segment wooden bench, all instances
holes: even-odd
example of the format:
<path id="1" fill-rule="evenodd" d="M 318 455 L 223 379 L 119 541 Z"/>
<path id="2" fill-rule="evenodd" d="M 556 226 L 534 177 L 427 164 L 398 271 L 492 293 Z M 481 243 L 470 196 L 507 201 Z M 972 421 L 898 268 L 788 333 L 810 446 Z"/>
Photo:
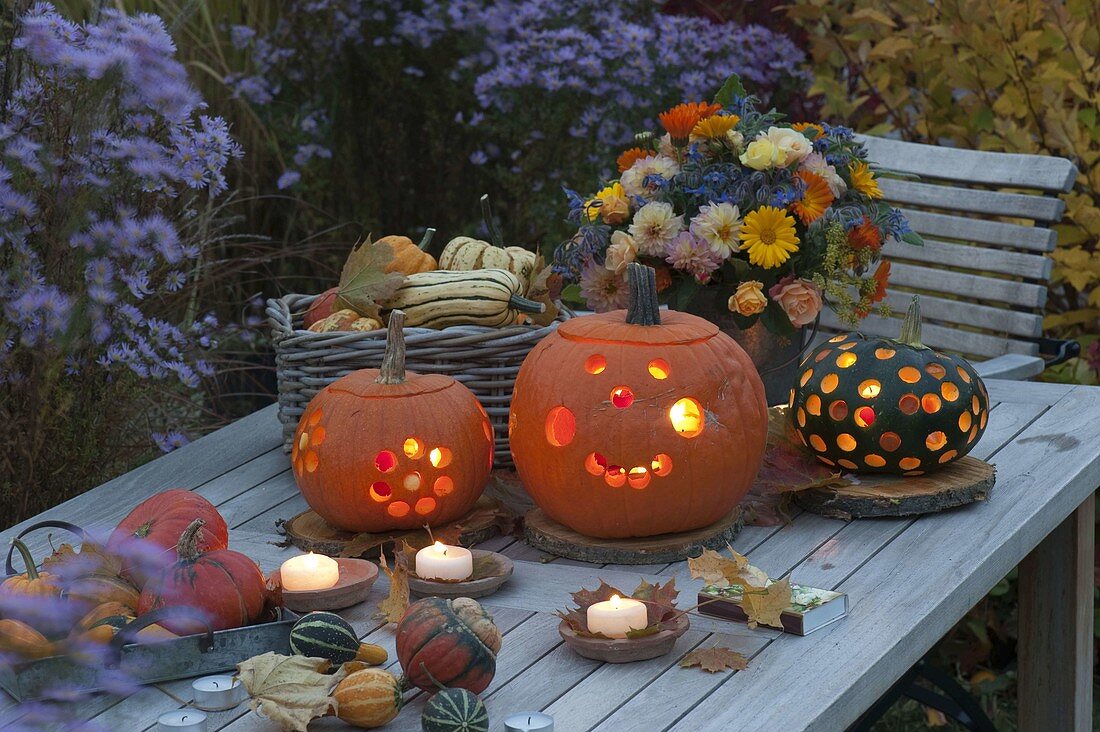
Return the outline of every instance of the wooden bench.
<path id="1" fill-rule="evenodd" d="M 1052 267 L 1048 254 L 1056 247 L 1057 233 L 1050 227 L 1061 219 L 1066 205 L 1056 196 L 1071 189 L 1078 171 L 1070 160 L 1048 156 L 986 152 L 912 143 L 861 135 L 871 160 L 878 168 L 907 177 L 878 179 L 887 201 L 904 211 L 913 229 L 926 239 L 923 248 L 890 241 L 882 251 L 892 262 L 888 300 L 894 317 L 869 316 L 859 327 L 865 333 L 896 336 L 912 292 L 921 294 L 924 340 L 931 347 L 964 354 L 984 377 L 1027 379 L 1080 351 L 1076 342 L 1042 339 L 1042 321 Z M 828 308 L 822 314 L 820 329 L 827 337 L 835 332 L 851 330 Z"/>

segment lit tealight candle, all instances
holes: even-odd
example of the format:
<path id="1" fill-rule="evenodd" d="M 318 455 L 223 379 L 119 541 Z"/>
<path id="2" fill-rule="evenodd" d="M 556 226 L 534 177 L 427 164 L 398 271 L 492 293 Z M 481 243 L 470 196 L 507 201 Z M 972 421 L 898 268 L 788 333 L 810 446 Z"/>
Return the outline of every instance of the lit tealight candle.
<path id="1" fill-rule="evenodd" d="M 588 632 L 601 634 L 610 638 L 625 638 L 630 630 L 641 630 L 648 626 L 648 615 L 646 607 L 642 602 L 628 598 L 622 598 L 617 595 L 613 595 L 610 600 L 596 603 L 590 606 L 587 611 Z"/>
<path id="2" fill-rule="evenodd" d="M 192 709 L 178 709 L 160 715 L 157 724 L 157 732 L 207 732 L 207 716 L 204 712 Z"/>
<path id="3" fill-rule="evenodd" d="M 327 589 L 332 587 L 339 581 L 339 566 L 336 561 L 326 556 L 310 553 L 288 559 L 280 568 L 281 585 L 284 590 L 297 592 Z"/>
<path id="4" fill-rule="evenodd" d="M 217 675 L 197 679 L 192 682 L 193 702 L 197 708 L 207 711 L 217 711 L 229 709 L 236 706 L 247 698 L 246 690 L 240 680 L 228 675 Z"/>
<path id="5" fill-rule="evenodd" d="M 473 574 L 473 563 L 471 550 L 461 547 L 445 545 L 437 541 L 431 546 L 425 547 L 417 552 L 415 562 L 415 571 L 417 576 L 423 579 L 454 580 L 465 580 Z"/>

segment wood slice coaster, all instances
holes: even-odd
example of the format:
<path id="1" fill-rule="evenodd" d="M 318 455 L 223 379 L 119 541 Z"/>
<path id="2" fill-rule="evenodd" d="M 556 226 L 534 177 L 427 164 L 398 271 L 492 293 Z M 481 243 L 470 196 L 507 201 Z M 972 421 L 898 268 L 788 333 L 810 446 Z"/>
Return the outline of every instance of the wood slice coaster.
<path id="1" fill-rule="evenodd" d="M 512 560 L 502 554 L 485 550 L 473 549 L 474 570 L 472 576 L 465 581 L 449 582 L 421 578 L 413 573 L 408 574 L 408 582 L 410 591 L 420 597 L 428 597 L 455 598 L 460 597 L 479 598 L 493 594 L 512 575 L 514 568 Z"/>
<path id="2" fill-rule="evenodd" d="M 669 563 L 700 555 L 704 548 L 719 549 L 732 542 L 744 526 L 741 508 L 735 507 L 727 516 L 706 527 L 689 532 L 640 538 L 606 539 L 584 536 L 551 519 L 541 509 L 536 508 L 526 514 L 524 523 L 526 541 L 540 550 L 566 558 L 598 564 L 654 564 Z"/>
<path id="3" fill-rule="evenodd" d="M 334 557 L 347 556 L 347 549 L 354 541 L 370 548 L 356 556 L 367 558 L 378 558 L 380 547 L 388 547 L 403 538 L 408 540 L 419 539 L 419 544 L 428 544 L 428 534 L 424 529 L 374 534 L 352 532 L 333 527 L 310 509 L 281 524 L 288 540 L 297 548 Z M 449 524 L 432 528 L 441 534 L 456 526 L 461 526 L 459 540 L 462 545 L 469 546 L 488 540 L 500 533 L 499 518 L 494 512 L 500 505 L 495 499 L 482 496 L 468 515 Z"/>
<path id="4" fill-rule="evenodd" d="M 847 520 L 858 518 L 911 516 L 937 512 L 988 499 L 995 482 L 995 468 L 984 461 L 968 456 L 955 461 L 941 470 L 927 475 L 906 477 L 880 474 L 847 475 L 860 483 L 839 488 L 810 489 L 793 493 L 794 501 L 806 510 L 826 516 Z"/>

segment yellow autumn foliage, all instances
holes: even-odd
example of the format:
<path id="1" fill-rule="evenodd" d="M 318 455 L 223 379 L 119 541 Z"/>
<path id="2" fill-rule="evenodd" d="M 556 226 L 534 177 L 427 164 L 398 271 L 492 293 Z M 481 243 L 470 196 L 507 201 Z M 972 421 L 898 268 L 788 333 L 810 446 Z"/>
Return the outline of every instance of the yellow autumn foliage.
<path id="1" fill-rule="evenodd" d="M 792 0 L 785 11 L 806 33 L 816 76 L 813 91 L 824 99 L 824 117 L 844 120 L 855 129 L 874 134 L 892 130 L 911 141 L 953 144 L 974 149 L 1055 155 L 1072 159 L 1080 172 L 1075 188 L 1065 196 L 1066 212 L 1059 233 L 1045 329 L 1061 336 L 1096 333 L 1100 309 L 1100 19 L 1095 0 L 1067 0 L 1063 2 L 932 0 Z"/>

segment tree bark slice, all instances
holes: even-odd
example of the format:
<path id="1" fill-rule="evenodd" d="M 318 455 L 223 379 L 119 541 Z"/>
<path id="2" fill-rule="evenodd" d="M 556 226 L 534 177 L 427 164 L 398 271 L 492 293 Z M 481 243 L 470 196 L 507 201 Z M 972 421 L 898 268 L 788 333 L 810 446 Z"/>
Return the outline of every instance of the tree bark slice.
<path id="1" fill-rule="evenodd" d="M 859 484 L 835 489 L 810 489 L 794 493 L 794 501 L 806 510 L 826 516 L 847 520 L 858 518 L 915 516 L 954 508 L 987 499 L 995 483 L 995 468 L 986 462 L 967 456 L 952 463 L 943 469 L 928 475 L 907 477 L 876 474 L 858 475 Z"/>

